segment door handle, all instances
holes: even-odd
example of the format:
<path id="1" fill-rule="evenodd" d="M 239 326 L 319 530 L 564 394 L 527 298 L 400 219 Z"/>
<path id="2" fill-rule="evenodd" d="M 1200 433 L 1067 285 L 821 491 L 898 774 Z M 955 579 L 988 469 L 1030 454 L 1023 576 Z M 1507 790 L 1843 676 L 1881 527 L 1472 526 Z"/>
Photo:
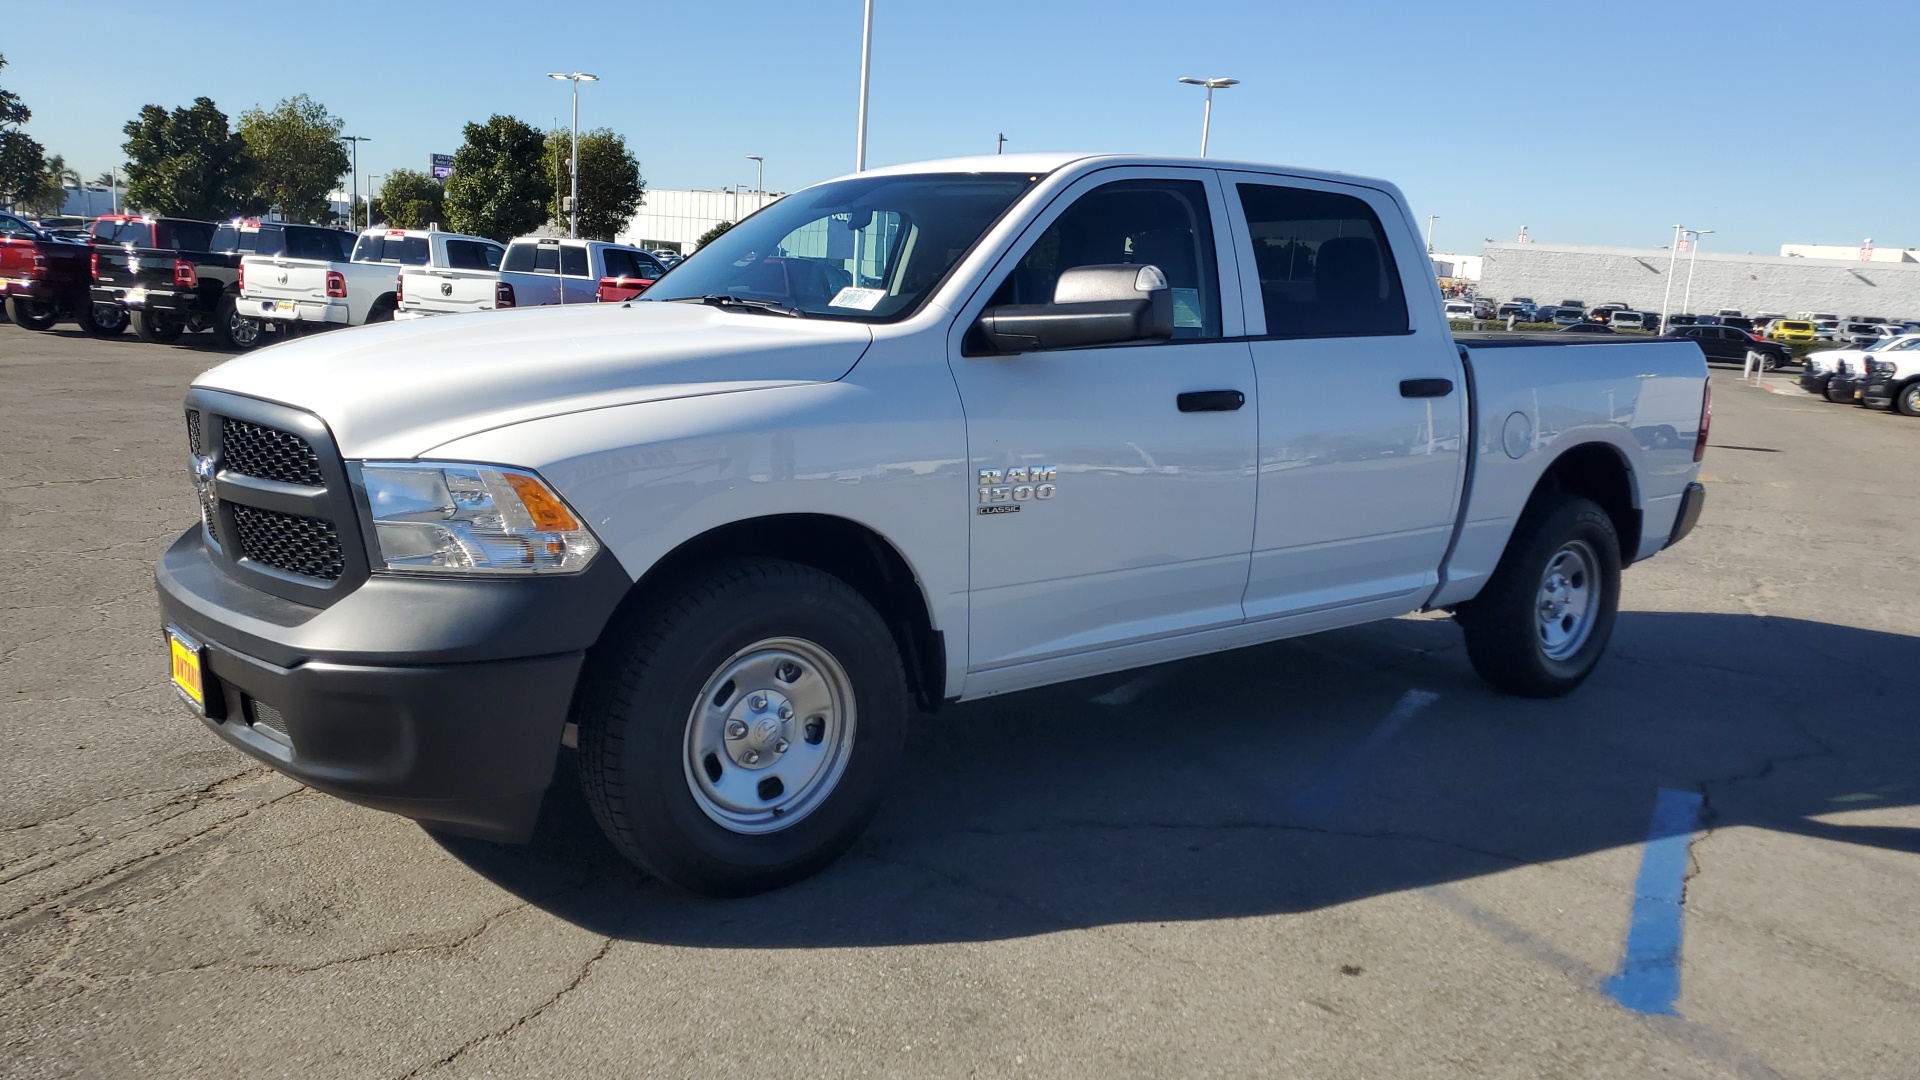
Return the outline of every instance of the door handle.
<path id="1" fill-rule="evenodd" d="M 1236 411 L 1245 404 L 1245 394 L 1236 390 L 1212 390 L 1180 393 L 1177 397 L 1178 410 L 1182 412 L 1219 412 Z"/>
<path id="2" fill-rule="evenodd" d="M 1442 397 L 1449 395 L 1453 389 L 1452 380 L 1444 378 L 1403 379 L 1400 383 L 1400 395 L 1406 398 L 1419 398 Z"/>

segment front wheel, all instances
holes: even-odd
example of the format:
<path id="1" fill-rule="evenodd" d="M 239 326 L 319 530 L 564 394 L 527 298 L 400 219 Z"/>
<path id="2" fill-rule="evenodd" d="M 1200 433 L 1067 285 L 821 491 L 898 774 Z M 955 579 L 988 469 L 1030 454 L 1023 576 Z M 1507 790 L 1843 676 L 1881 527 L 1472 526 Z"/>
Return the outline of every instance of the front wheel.
<path id="1" fill-rule="evenodd" d="M 1894 395 L 1894 405 L 1897 411 L 1906 416 L 1913 417 L 1920 417 L 1920 380 L 1913 380 L 1899 388 Z"/>
<path id="2" fill-rule="evenodd" d="M 178 340 L 185 331 L 185 322 L 177 316 L 145 310 L 135 310 L 130 313 L 131 322 L 136 335 L 144 342 L 156 344 L 170 344 Z"/>
<path id="3" fill-rule="evenodd" d="M 8 296 L 4 304 L 9 320 L 26 330 L 43 331 L 51 329 L 58 320 L 58 311 L 52 304 L 22 296 Z"/>
<path id="4" fill-rule="evenodd" d="M 862 596 L 836 577 L 790 562 L 761 559 L 722 563 L 687 579 L 658 602 L 611 631 L 584 689 L 578 718 L 580 779 L 587 799 L 608 839 L 630 860 L 669 884 L 710 896 L 745 896 L 798 881 L 834 861 L 855 841 L 880 803 L 902 752 L 909 701 L 899 650 L 885 622 Z"/>
<path id="5" fill-rule="evenodd" d="M 1521 696 L 1543 698 L 1563 695 L 1580 686 L 1604 653 L 1617 615 L 1621 569 L 1619 541 L 1610 519 L 1597 504 L 1581 496 L 1562 496 L 1523 515 L 1505 555 L 1482 593 L 1456 611 L 1475 671 L 1495 689 Z"/>

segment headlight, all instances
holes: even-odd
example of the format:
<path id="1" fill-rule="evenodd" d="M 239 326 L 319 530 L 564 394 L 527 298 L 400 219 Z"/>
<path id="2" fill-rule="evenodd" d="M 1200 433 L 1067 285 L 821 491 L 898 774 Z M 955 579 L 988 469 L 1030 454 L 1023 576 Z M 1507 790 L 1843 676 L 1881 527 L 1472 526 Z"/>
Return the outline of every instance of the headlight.
<path id="1" fill-rule="evenodd" d="M 534 473 L 502 467 L 452 463 L 418 462 L 414 463 L 364 463 L 357 468 L 366 493 L 377 539 L 376 565 L 389 570 L 466 574 L 569 573 L 586 568 L 601 546 L 563 501 Z"/>

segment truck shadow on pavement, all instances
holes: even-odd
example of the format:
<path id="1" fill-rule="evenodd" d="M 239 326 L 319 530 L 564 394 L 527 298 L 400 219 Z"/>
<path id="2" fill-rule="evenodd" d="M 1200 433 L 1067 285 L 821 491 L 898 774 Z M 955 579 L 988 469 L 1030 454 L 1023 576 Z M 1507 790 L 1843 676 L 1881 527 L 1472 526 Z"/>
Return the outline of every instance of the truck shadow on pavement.
<path id="1" fill-rule="evenodd" d="M 1603 666 L 1574 696 L 1550 702 L 1499 697 L 1476 680 L 1451 622 L 1415 617 L 963 705 L 922 719 L 892 797 L 852 853 L 811 881 L 748 900 L 708 901 L 653 884 L 611 850 L 570 784 L 556 785 L 534 844 L 517 847 L 435 837 L 475 871 L 560 918 L 612 937 L 706 947 L 868 946 L 1003 939 L 1099 925 L 1210 919 L 1304 911 L 1644 842 L 1657 788 L 1703 792 L 1703 828 L 1745 825 L 1918 854 L 1920 829 L 1823 821 L 1829 814 L 1914 803 L 1920 795 L 1920 725 L 1901 676 L 1920 669 L 1920 638 L 1782 618 L 1623 612 Z"/>

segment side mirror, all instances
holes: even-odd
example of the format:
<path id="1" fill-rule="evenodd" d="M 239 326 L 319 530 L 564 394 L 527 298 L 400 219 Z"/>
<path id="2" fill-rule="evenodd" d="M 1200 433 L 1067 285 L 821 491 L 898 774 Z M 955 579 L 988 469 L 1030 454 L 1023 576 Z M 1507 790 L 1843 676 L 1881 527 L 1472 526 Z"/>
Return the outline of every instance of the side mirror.
<path id="1" fill-rule="evenodd" d="M 995 353 L 1008 353 L 1170 339 L 1174 331 L 1173 297 L 1164 273 L 1154 265 L 1105 264 L 1072 268 L 1059 276 L 1052 303 L 1035 305 L 1003 305 L 985 310 L 976 326 L 979 334 Z"/>

